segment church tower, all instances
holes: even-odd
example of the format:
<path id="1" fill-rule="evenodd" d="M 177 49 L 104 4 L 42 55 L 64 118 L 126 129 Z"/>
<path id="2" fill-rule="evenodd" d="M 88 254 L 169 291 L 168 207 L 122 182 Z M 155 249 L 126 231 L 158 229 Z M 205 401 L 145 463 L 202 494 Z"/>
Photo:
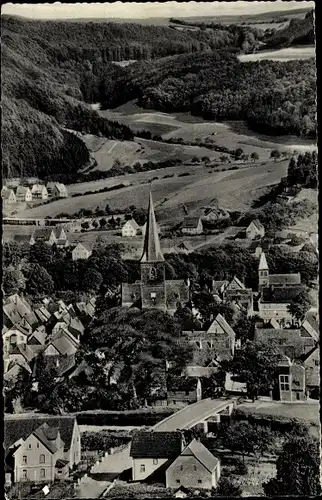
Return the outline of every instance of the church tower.
<path id="1" fill-rule="evenodd" d="M 160 244 L 151 191 L 150 191 L 148 211 L 144 240 L 143 253 L 140 261 L 141 275 L 141 289 L 142 309 L 148 309 L 154 308 L 166 311 L 166 292 L 165 269 L 165 263 Z"/>
<path id="2" fill-rule="evenodd" d="M 259 275 L 259 291 L 262 291 L 262 289 L 269 286 L 269 270 L 265 254 L 264 252 L 261 253 L 258 271 Z"/>

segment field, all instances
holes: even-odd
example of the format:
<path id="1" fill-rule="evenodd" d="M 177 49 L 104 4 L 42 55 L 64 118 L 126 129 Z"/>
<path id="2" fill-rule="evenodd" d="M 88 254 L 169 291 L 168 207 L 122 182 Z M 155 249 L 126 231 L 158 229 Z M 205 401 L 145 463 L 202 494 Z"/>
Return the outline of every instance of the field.
<path id="1" fill-rule="evenodd" d="M 153 180 L 153 195 L 156 206 L 156 211 L 160 221 L 164 222 L 170 219 L 183 218 L 184 213 L 181 205 L 185 204 L 189 211 L 193 211 L 210 202 L 217 196 L 220 205 L 229 210 L 242 210 L 250 207 L 252 200 L 258 197 L 258 190 L 277 182 L 286 174 L 288 160 L 280 162 L 267 162 L 260 165 L 245 166 L 236 171 L 227 170 L 223 172 L 210 171 L 208 167 L 183 167 L 189 176 Z M 144 173 L 144 181 L 142 173 L 126 175 L 109 180 L 100 181 L 94 185 L 104 187 L 109 182 L 117 183 L 130 181 L 133 185 L 114 191 L 58 200 L 48 204 L 24 211 L 22 216 L 31 217 L 39 217 L 54 216 L 63 212 L 72 214 L 82 208 L 94 209 L 98 206 L 103 209 L 108 202 L 111 209 L 123 209 L 133 204 L 139 207 L 146 208 L 148 200 L 149 186 L 148 180 L 158 176 L 163 177 L 156 171 Z M 93 183 L 86 185 L 86 190 L 94 190 Z M 80 191 L 79 184 L 73 189 Z"/>
<path id="2" fill-rule="evenodd" d="M 267 51 L 259 52 L 251 54 L 243 54 L 238 56 L 238 58 L 241 62 L 245 62 L 262 60 L 266 60 L 285 61 L 292 60 L 307 59 L 315 57 L 315 46 L 314 45 L 310 46 L 296 47 L 291 47 L 278 50 L 271 51 Z"/>

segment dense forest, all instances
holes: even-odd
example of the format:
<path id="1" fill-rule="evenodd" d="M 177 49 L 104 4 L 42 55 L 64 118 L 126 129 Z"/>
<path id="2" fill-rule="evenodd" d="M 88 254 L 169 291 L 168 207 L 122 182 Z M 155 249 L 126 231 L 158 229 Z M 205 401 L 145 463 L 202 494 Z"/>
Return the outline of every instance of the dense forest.
<path id="1" fill-rule="evenodd" d="M 310 137 L 315 137 L 315 68 L 313 60 L 281 63 L 273 62 L 239 63 L 235 53 L 253 51 L 261 38 L 261 30 L 243 26 L 223 26 L 184 32 L 165 26 L 144 26 L 136 24 L 96 23 L 91 22 L 77 23 L 27 20 L 2 15 L 2 141 L 3 173 L 4 177 L 37 175 L 41 178 L 63 173 L 73 175 L 92 160 L 87 147 L 71 130 L 130 141 L 134 135 L 129 128 L 101 117 L 87 104 L 100 101 L 107 107 L 114 107 L 136 98 L 140 106 L 168 111 L 189 111 L 213 120 L 236 119 L 246 120 L 250 126 L 260 131 L 273 134 L 290 133 Z M 132 59 L 138 62 L 126 67 L 120 67 L 112 62 Z"/>
<path id="2" fill-rule="evenodd" d="M 175 111 L 189 111 L 210 120 L 246 120 L 249 126 L 259 132 L 275 135 L 284 134 L 294 134 L 306 137 L 315 137 L 316 121 L 316 73 L 314 60 L 281 62 L 273 61 L 262 61 L 241 63 L 234 54 L 224 51 L 217 51 L 212 53 L 188 54 L 161 59 L 151 62 L 140 62 L 127 67 L 111 83 L 108 75 L 97 85 L 98 93 L 105 108 L 115 107 L 137 97 L 139 106 L 170 112 Z"/>

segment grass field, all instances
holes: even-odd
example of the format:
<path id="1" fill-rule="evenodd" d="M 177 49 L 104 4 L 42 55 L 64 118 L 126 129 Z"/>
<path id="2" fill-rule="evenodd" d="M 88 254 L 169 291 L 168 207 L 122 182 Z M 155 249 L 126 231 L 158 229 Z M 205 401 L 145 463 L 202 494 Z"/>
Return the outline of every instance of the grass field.
<path id="1" fill-rule="evenodd" d="M 258 52 L 253 54 L 243 54 L 238 56 L 238 58 L 241 62 L 245 62 L 263 60 L 287 61 L 292 60 L 308 59 L 314 57 L 315 57 L 315 46 L 314 45 L 310 46 L 296 47 L 291 47 L 278 50 Z"/>

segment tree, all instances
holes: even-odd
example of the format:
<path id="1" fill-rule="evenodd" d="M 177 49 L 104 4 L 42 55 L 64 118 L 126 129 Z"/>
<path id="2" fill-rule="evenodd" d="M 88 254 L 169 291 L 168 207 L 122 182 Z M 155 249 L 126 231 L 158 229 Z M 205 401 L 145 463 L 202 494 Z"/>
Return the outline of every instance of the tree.
<path id="1" fill-rule="evenodd" d="M 103 279 L 102 275 L 99 271 L 94 268 L 90 267 L 88 267 L 85 271 L 81 280 L 81 285 L 83 290 L 89 290 L 98 291 L 102 283 Z"/>
<path id="2" fill-rule="evenodd" d="M 111 212 L 111 210 L 109 204 L 106 204 L 105 209 L 106 216 L 107 214 L 108 216 Z"/>
<path id="3" fill-rule="evenodd" d="M 243 149 L 239 148 L 238 147 L 235 151 L 235 155 L 236 159 L 241 159 L 241 157 L 242 157 L 244 153 Z"/>
<path id="4" fill-rule="evenodd" d="M 24 291 L 26 287 L 26 278 L 20 270 L 10 266 L 10 267 L 4 270 L 2 280 L 3 290 L 6 295 L 10 295 Z"/>
<path id="5" fill-rule="evenodd" d="M 274 385 L 276 379 L 277 367 L 280 355 L 280 354 L 277 348 L 274 344 L 268 344 L 257 342 L 247 342 L 238 352 L 233 360 L 229 364 L 228 368 L 231 373 L 240 377 L 241 380 L 247 384 L 247 391 L 249 396 L 253 398 L 253 402 L 261 393 L 268 393 L 269 389 Z"/>
<path id="6" fill-rule="evenodd" d="M 89 229 L 89 222 L 87 221 L 85 221 L 81 223 L 81 226 L 85 231 Z"/>
<path id="7" fill-rule="evenodd" d="M 107 222 L 105 218 L 101 218 L 99 221 L 100 227 L 102 229 L 106 226 Z"/>
<path id="8" fill-rule="evenodd" d="M 94 221 L 93 219 L 92 226 L 96 229 L 97 229 L 99 225 L 98 221 L 95 219 Z"/>
<path id="9" fill-rule="evenodd" d="M 275 149 L 273 150 L 272 150 L 270 154 L 270 158 L 273 158 L 274 160 L 275 161 L 281 157 L 281 154 L 279 150 Z"/>
<path id="10" fill-rule="evenodd" d="M 258 160 L 259 158 L 259 156 L 257 152 L 255 152 L 251 153 L 251 157 L 250 155 L 251 158 L 254 162 Z"/>
<path id="11" fill-rule="evenodd" d="M 36 242 L 35 244 L 31 246 L 30 251 L 29 262 L 34 263 L 40 264 L 45 266 L 52 263 L 55 259 L 55 256 L 53 248 L 49 245 L 44 242 L 40 241 L 42 242 Z"/>
<path id="12" fill-rule="evenodd" d="M 311 300 L 308 291 L 304 288 L 297 296 L 293 298 L 288 306 L 288 311 L 292 316 L 298 320 L 302 320 L 307 312 L 310 308 L 312 304 L 311 305 Z"/>
<path id="13" fill-rule="evenodd" d="M 30 267 L 27 278 L 26 289 L 29 294 L 34 296 L 41 295 L 50 295 L 54 291 L 55 285 L 52 277 L 45 268 L 38 264 L 32 264 Z"/>
<path id="14" fill-rule="evenodd" d="M 263 484 L 264 492 L 266 496 L 288 496 L 317 497 L 321 494 L 320 471 L 320 454 L 319 441 L 308 435 L 306 436 L 293 436 L 285 443 L 276 463 L 277 472 L 276 477 Z"/>
<path id="15" fill-rule="evenodd" d="M 227 155 L 224 155 L 220 156 L 220 159 L 222 163 L 228 163 L 229 158 L 228 157 Z"/>
<path id="16" fill-rule="evenodd" d="M 242 492 L 242 490 L 240 486 L 232 481 L 230 478 L 225 477 L 221 477 L 218 482 L 217 488 L 213 488 L 212 491 L 212 496 L 219 496 L 225 498 L 233 497 L 237 497 L 241 496 Z"/>

